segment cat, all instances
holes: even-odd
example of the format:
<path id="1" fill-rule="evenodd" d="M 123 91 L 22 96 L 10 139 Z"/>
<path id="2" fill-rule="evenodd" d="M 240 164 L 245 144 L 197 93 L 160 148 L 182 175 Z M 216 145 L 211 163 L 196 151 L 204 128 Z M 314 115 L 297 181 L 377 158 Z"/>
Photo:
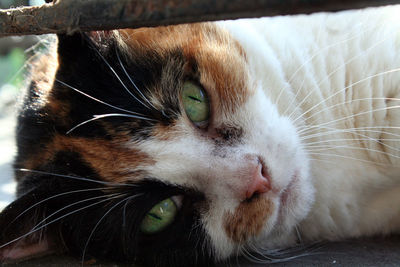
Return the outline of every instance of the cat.
<path id="1" fill-rule="evenodd" d="M 240 255 L 254 254 L 267 257 L 277 251 L 303 244 L 356 237 L 398 233 L 400 229 L 400 105 L 400 5 L 356 11 L 188 24 L 172 26 L 58 35 L 58 40 L 33 67 L 31 82 L 18 118 L 17 135 L 18 153 L 15 162 L 15 176 L 18 182 L 17 197 L 0 215 L 1 245 L 0 260 L 7 261 L 53 252 L 68 252 L 84 260 L 92 257 L 120 262 L 140 262 L 151 266 L 210 265 Z"/>

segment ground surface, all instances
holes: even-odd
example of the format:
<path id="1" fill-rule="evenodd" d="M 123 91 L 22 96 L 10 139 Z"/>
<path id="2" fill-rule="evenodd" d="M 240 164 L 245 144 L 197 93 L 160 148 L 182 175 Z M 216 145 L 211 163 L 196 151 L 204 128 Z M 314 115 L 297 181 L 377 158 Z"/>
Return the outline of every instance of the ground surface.
<path id="1" fill-rule="evenodd" d="M 344 242 L 332 243 L 321 245 L 311 253 L 312 255 L 302 257 L 288 262 L 273 264 L 272 267 L 288 266 L 292 267 L 299 266 L 359 266 L 400 266 L 400 236 L 394 236 L 385 238 L 376 238 L 365 240 L 355 240 Z M 56 256 L 49 256 L 15 264 L 7 264 L 8 267 L 19 266 L 23 267 L 30 266 L 82 266 L 81 261 L 67 256 L 58 255 Z M 233 260 L 228 264 L 224 264 L 219 266 L 242 266 L 246 267 L 255 266 L 267 266 L 270 264 L 258 264 L 250 263 L 244 259 L 240 259 L 239 261 Z M 127 265 L 118 265 L 113 263 L 95 262 L 93 261 L 91 265 L 96 267 L 101 266 L 129 266 Z M 88 264 L 83 265 L 88 266 Z"/>

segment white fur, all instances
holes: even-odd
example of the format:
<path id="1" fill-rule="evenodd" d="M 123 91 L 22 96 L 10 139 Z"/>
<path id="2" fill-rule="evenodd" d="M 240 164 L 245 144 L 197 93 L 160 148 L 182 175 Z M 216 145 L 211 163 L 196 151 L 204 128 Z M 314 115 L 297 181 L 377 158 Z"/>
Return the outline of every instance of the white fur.
<path id="1" fill-rule="evenodd" d="M 318 151 L 327 155 L 310 154 L 311 164 L 311 179 L 316 192 L 316 198 L 309 214 L 300 224 L 300 231 L 303 239 L 315 240 L 324 239 L 334 239 L 399 231 L 400 206 L 400 166 L 399 157 L 400 141 L 399 136 L 400 116 L 400 109 L 387 107 L 400 105 L 400 101 L 393 100 L 386 103 L 384 97 L 400 98 L 400 71 L 396 71 L 400 66 L 400 6 L 393 6 L 383 8 L 344 12 L 337 14 L 320 14 L 309 16 L 284 17 L 224 22 L 218 24 L 227 29 L 239 41 L 246 51 L 252 71 L 252 77 L 257 77 L 272 102 L 280 95 L 276 108 L 285 115 L 291 114 L 291 120 L 297 125 L 315 129 L 299 134 L 306 137 L 314 134 L 314 138 L 305 139 L 302 144 L 307 148 L 307 144 L 330 145 L 331 148 L 320 147 Z M 317 135 L 328 130 L 317 128 L 318 125 L 336 130 L 333 134 Z M 359 127 L 364 129 L 355 132 L 350 129 Z M 352 141 L 347 139 L 365 139 L 361 141 Z M 368 132 L 365 127 L 373 127 Z M 373 100 L 365 98 L 377 98 Z"/>
<path id="2" fill-rule="evenodd" d="M 400 109 L 386 107 L 400 105 L 398 100 L 385 101 L 387 97 L 400 98 L 400 72 L 392 71 L 400 67 L 400 7 L 386 7 L 378 9 L 306 16 L 281 17 L 218 22 L 218 26 L 229 31 L 245 50 L 248 62 L 249 76 L 248 85 L 255 94 L 234 114 L 218 118 L 225 123 L 239 126 L 244 129 L 244 142 L 217 152 L 226 153 L 223 157 L 215 154 L 213 142 L 198 133 L 183 116 L 177 124 L 175 137 L 167 141 L 155 139 L 132 145 L 147 153 L 156 161 L 155 166 L 143 167 L 146 172 L 168 182 L 193 187 L 206 194 L 210 207 L 202 217 L 202 221 L 214 247 L 217 258 L 227 258 L 241 247 L 228 238 L 223 227 L 224 214 L 235 209 L 242 200 L 237 196 L 247 184 L 248 171 L 245 155 L 262 155 L 271 173 L 273 190 L 264 195 L 273 201 L 275 208 L 260 235 L 248 241 L 259 248 L 286 247 L 296 241 L 295 226 L 299 227 L 300 234 L 304 240 L 338 239 L 348 237 L 400 231 L 400 154 L 399 129 L 390 127 L 400 127 Z M 292 181 L 293 177 L 297 177 L 286 205 L 281 207 L 279 198 Z"/>

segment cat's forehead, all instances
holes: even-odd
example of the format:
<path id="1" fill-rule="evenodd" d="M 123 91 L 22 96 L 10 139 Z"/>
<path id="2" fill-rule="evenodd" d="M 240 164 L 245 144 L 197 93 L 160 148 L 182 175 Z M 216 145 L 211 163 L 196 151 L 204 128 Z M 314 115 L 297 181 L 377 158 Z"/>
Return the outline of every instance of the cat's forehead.
<path id="1" fill-rule="evenodd" d="M 245 102 L 252 93 L 252 87 L 249 82 L 248 77 L 248 71 L 246 67 L 246 55 L 239 43 L 230 36 L 228 32 L 211 23 L 198 23 L 192 24 L 150 28 L 128 29 L 118 31 L 117 38 L 126 54 L 131 57 L 156 54 L 168 59 L 168 54 L 177 52 L 182 55 L 184 61 L 185 71 L 189 72 L 195 70 L 198 79 L 207 92 L 211 97 L 211 101 L 219 103 L 213 107 L 215 112 L 233 113 L 236 110 Z"/>

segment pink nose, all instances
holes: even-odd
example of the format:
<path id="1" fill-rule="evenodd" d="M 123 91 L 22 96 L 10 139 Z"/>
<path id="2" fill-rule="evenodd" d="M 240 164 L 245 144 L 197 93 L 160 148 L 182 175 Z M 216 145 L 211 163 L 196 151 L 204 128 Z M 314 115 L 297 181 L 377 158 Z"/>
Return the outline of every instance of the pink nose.
<path id="1" fill-rule="evenodd" d="M 260 194 L 268 192 L 271 189 L 270 178 L 267 171 L 261 162 L 262 161 L 258 161 L 258 163 L 250 179 L 250 182 L 246 191 L 246 199 L 250 199 L 251 198 L 256 194 Z"/>

